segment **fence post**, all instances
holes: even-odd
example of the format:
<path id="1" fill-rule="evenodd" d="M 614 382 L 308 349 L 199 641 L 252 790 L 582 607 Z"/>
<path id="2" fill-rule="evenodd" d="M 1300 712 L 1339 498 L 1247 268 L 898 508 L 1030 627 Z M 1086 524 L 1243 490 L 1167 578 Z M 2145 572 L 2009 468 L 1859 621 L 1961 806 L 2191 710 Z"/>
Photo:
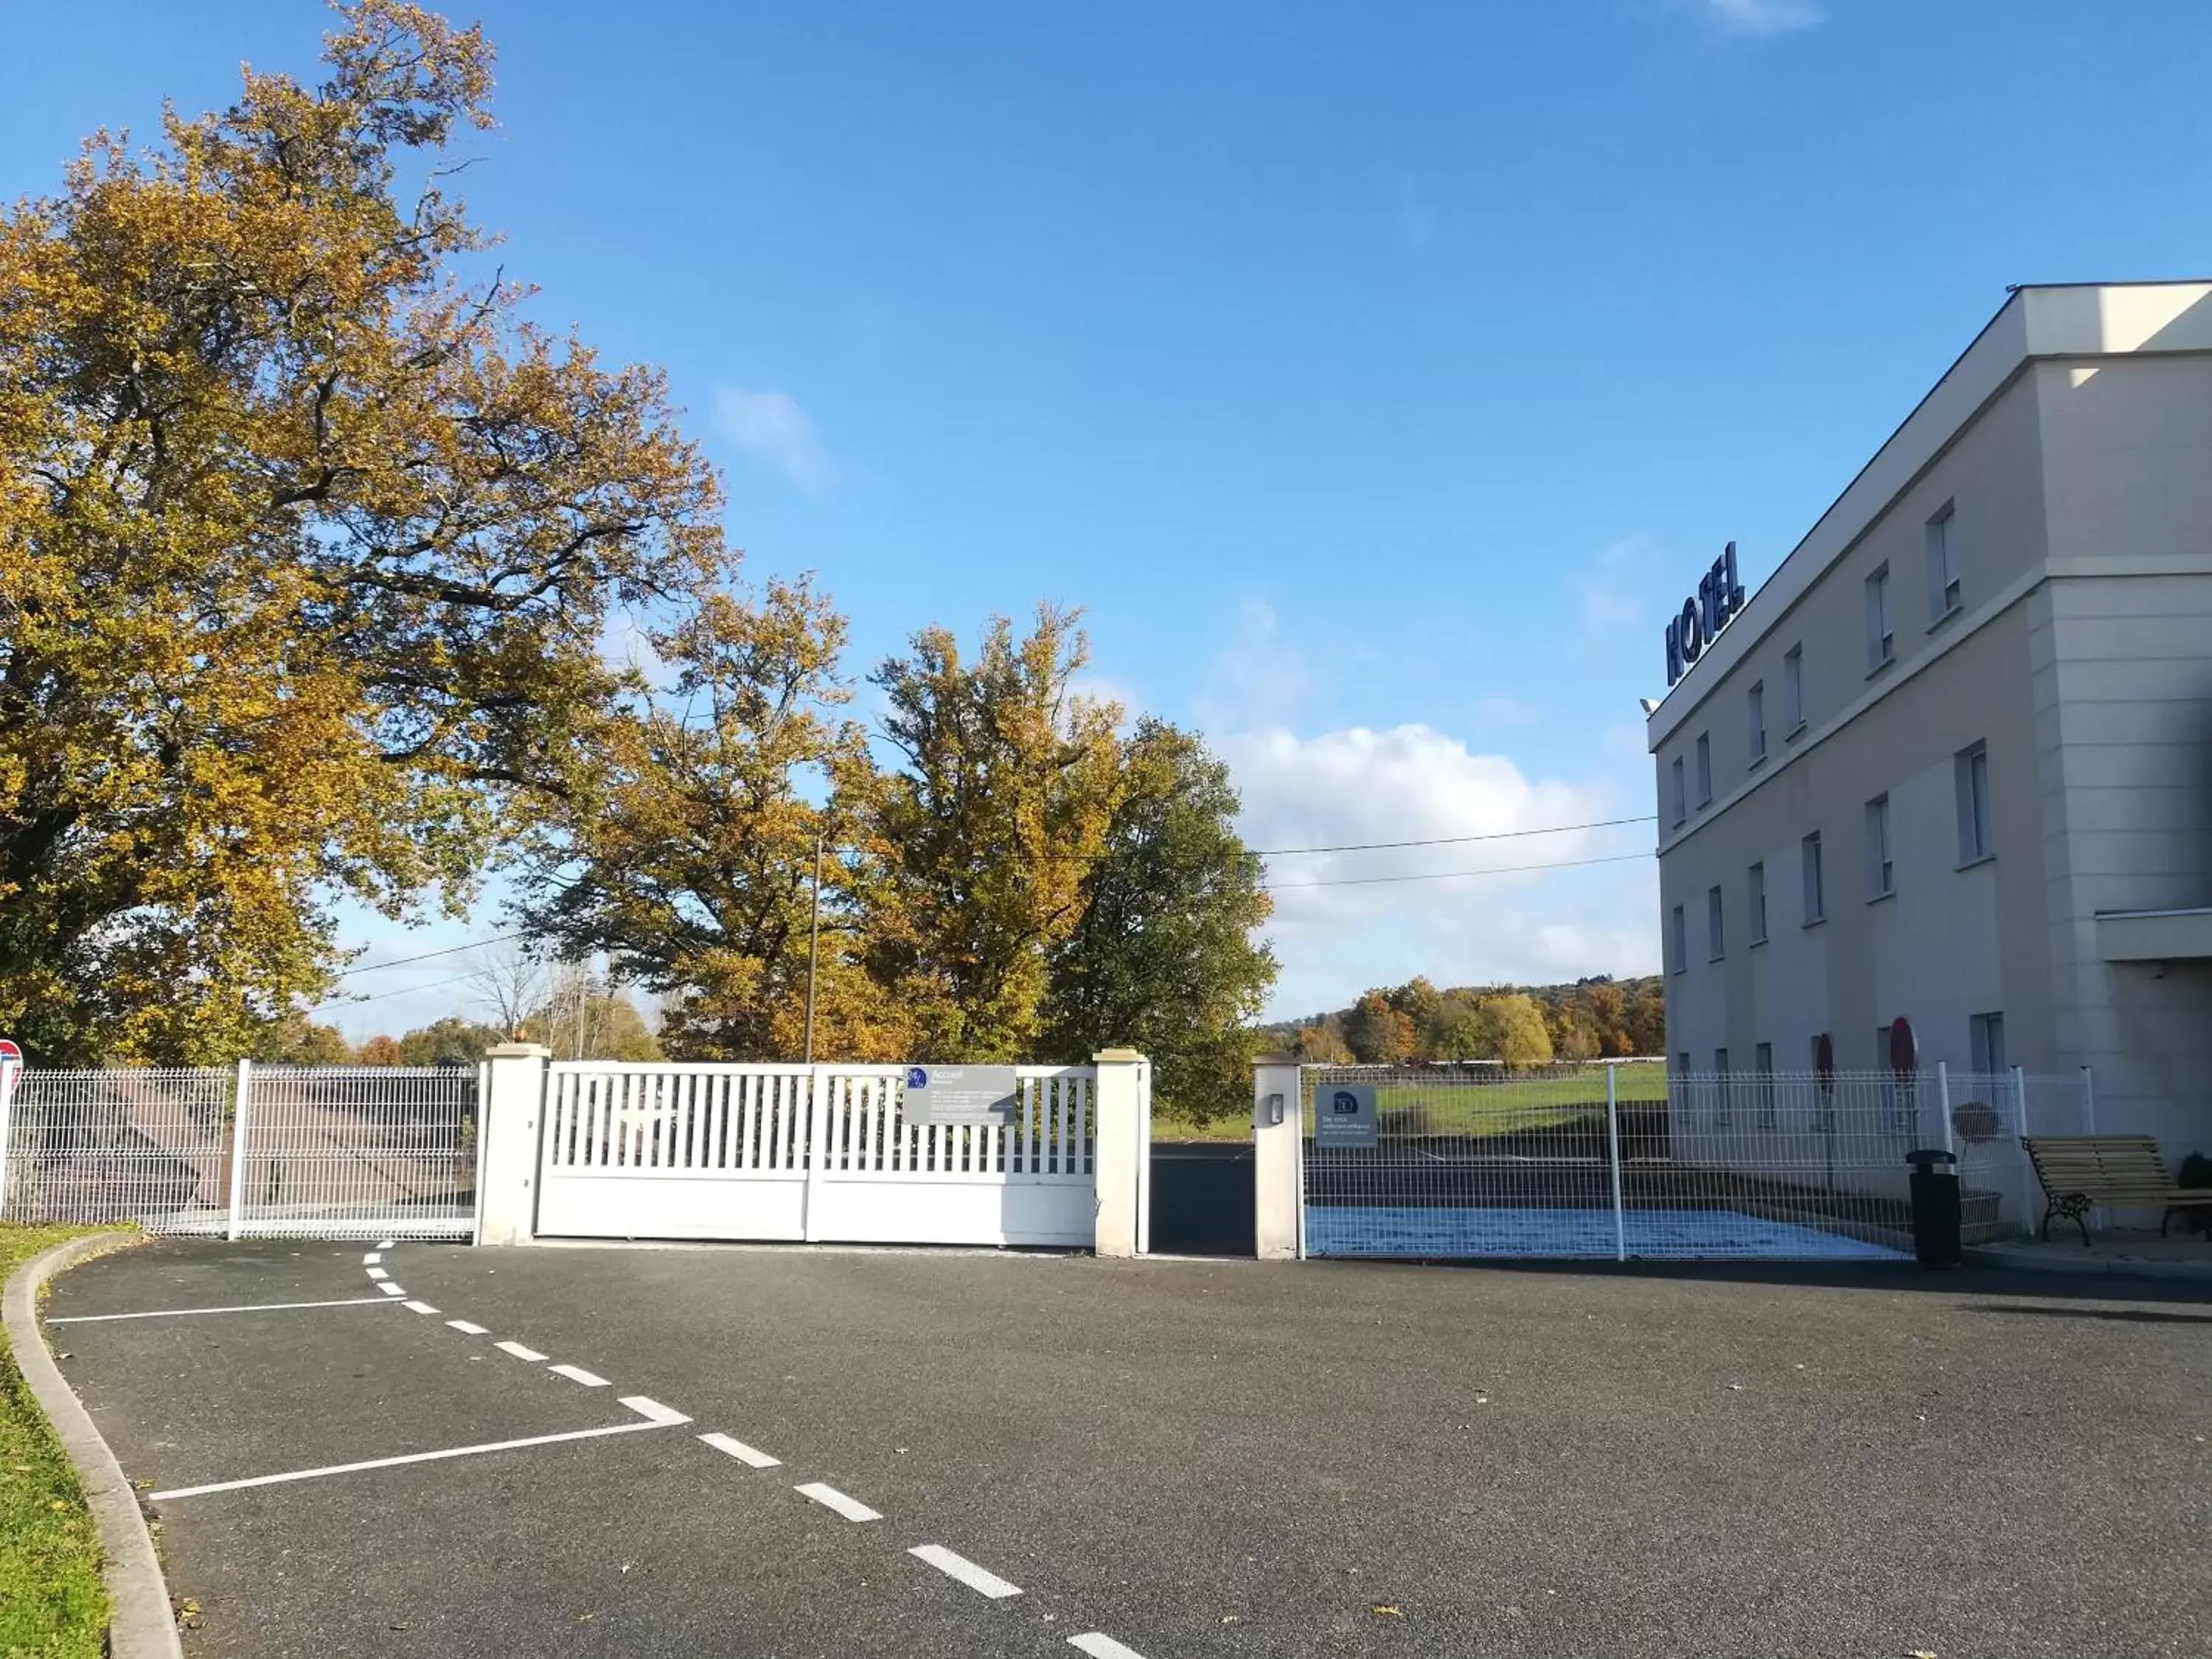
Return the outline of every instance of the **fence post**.
<path id="1" fill-rule="evenodd" d="M 230 1165 L 227 1239 L 234 1243 L 240 1236 L 252 1061 L 242 1058 L 237 1062 Z"/>
<path id="2" fill-rule="evenodd" d="M 823 1221 L 821 1195 L 826 1171 L 829 1108 L 824 1085 L 825 1065 L 808 1065 L 807 1160 L 804 1187 L 802 1232 L 805 1242 L 819 1242 Z"/>
<path id="3" fill-rule="evenodd" d="M 2015 1112 L 2014 1150 L 2017 1157 L 2021 1184 L 2022 1230 L 2032 1233 L 2035 1229 L 2034 1204 L 2039 1184 L 2024 1141 L 2031 1133 L 2027 1121 L 2027 1091 L 2024 1068 L 2015 1065 L 2011 1070 Z"/>
<path id="4" fill-rule="evenodd" d="M 23 1069 L 21 1062 L 11 1055 L 0 1056 L 0 1215 L 4 1215 L 11 1189 L 8 1172 L 8 1154 L 10 1133 L 12 1098 Z"/>
<path id="5" fill-rule="evenodd" d="M 1956 1154 L 1951 1115 L 1951 1105 L 1947 1062 L 1939 1060 L 1936 1067 L 1942 1150 Z"/>
<path id="6" fill-rule="evenodd" d="M 1611 1190 L 1616 1236 L 1616 1261 L 1626 1261 L 1622 1162 L 1617 1097 L 1617 1066 L 1609 1063 L 1605 1066 Z"/>
<path id="7" fill-rule="evenodd" d="M 1284 1053 L 1258 1055 L 1255 1063 L 1254 1102 L 1255 1254 L 1260 1260 L 1294 1260 L 1303 1255 L 1302 1135 L 1304 1114 L 1299 1067 L 1293 1057 Z"/>
<path id="8" fill-rule="evenodd" d="M 1099 1050 L 1093 1057 L 1096 1069 L 1093 1097 L 1095 1207 L 1094 1248 L 1097 1256 L 1127 1258 L 1144 1255 L 1148 1232 L 1147 1218 L 1142 1213 L 1149 1182 L 1148 1061 L 1138 1051 L 1123 1047 Z"/>
<path id="9" fill-rule="evenodd" d="M 479 1245 L 513 1245 L 529 1242 L 535 1235 L 535 1185 L 540 1144 L 539 1123 L 546 1108 L 546 1082 L 550 1048 L 534 1043 L 507 1043 L 490 1048 L 483 1062 L 486 1084 L 478 1103 L 478 1176 L 476 1241 Z"/>

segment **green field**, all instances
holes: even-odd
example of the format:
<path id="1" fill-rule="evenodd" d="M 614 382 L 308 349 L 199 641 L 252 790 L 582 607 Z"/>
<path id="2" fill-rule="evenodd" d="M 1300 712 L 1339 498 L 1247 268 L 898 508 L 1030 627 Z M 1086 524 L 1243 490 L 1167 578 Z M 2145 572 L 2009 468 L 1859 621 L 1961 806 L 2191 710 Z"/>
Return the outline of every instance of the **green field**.
<path id="1" fill-rule="evenodd" d="M 100 1573 L 100 1552 L 73 1468 L 50 1431 L 7 1347 L 0 1336 L 0 1654 L 27 1659 L 98 1659 L 104 1650 L 107 1607 Z M 0 1225 L 0 1280 L 20 1263 L 83 1229 Z"/>
<path id="2" fill-rule="evenodd" d="M 1348 1069 L 1333 1073 L 1331 1080 L 1374 1085 L 1385 1134 L 1391 1133 L 1394 1113 L 1402 1132 L 1488 1137 L 1549 1127 L 1601 1109 L 1607 1095 L 1602 1067 L 1552 1068 L 1480 1082 L 1440 1071 L 1432 1081 L 1407 1073 Z M 1153 1122 L 1154 1140 L 1243 1141 L 1252 1137 L 1248 1112 L 1201 1123 L 1161 1114 Z M 1667 1100 L 1667 1066 L 1657 1060 L 1616 1066 L 1617 1100 L 1625 1105 L 1662 1104 Z M 1305 1104 L 1306 1128 L 1312 1130 L 1313 1109 L 1310 1096 Z"/>

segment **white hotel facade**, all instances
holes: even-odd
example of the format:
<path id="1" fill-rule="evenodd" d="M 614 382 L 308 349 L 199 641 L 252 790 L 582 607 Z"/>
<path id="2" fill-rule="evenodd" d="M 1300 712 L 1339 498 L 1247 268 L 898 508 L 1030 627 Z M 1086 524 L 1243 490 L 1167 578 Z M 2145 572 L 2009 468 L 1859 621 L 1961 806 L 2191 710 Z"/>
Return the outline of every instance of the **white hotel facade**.
<path id="1" fill-rule="evenodd" d="M 1886 1066 L 1883 1031 L 1902 1015 L 1917 1033 L 1923 1067 L 2060 1073 L 2091 1066 L 2097 1130 L 2156 1133 L 2169 1163 L 2212 1146 L 2212 283 L 2020 289 L 1764 584 L 1705 643 L 1647 723 L 1657 778 L 1668 1051 L 1682 1071 L 1806 1073 L 1823 1034 L 1843 1070 Z"/>

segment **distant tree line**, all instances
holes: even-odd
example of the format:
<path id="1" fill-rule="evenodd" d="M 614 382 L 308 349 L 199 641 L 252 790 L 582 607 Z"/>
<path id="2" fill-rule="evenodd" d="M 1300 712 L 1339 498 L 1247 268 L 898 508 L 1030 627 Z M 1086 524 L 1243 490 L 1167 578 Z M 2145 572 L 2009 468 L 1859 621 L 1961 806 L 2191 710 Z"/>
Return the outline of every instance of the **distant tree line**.
<path id="1" fill-rule="evenodd" d="M 1425 977 L 1369 991 L 1351 1007 L 1268 1028 L 1271 1040 L 1289 1044 L 1302 1060 L 1317 1064 L 1425 1064 L 1461 1060 L 1498 1062 L 1512 1067 L 1662 1053 L 1665 1042 L 1663 990 L 1658 976 L 1619 981 L 1601 975 L 1567 984 L 1526 988 L 1498 986 L 1439 990 Z"/>

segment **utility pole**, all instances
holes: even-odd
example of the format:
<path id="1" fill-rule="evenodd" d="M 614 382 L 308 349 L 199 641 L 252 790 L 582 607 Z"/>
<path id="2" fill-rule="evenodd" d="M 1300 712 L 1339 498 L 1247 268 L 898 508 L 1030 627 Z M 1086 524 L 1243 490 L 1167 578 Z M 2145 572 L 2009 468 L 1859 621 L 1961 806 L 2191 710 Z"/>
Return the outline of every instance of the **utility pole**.
<path id="1" fill-rule="evenodd" d="M 588 959 L 579 965 L 575 1026 L 574 1042 L 574 1058 L 580 1061 L 584 1056 L 584 1024 L 589 987 Z"/>
<path id="2" fill-rule="evenodd" d="M 823 863 L 824 841 L 823 832 L 817 829 L 815 842 L 815 857 L 811 897 L 809 968 L 807 987 L 805 1061 L 810 1065 L 813 1062 L 817 987 L 817 982 L 820 903 Z"/>

